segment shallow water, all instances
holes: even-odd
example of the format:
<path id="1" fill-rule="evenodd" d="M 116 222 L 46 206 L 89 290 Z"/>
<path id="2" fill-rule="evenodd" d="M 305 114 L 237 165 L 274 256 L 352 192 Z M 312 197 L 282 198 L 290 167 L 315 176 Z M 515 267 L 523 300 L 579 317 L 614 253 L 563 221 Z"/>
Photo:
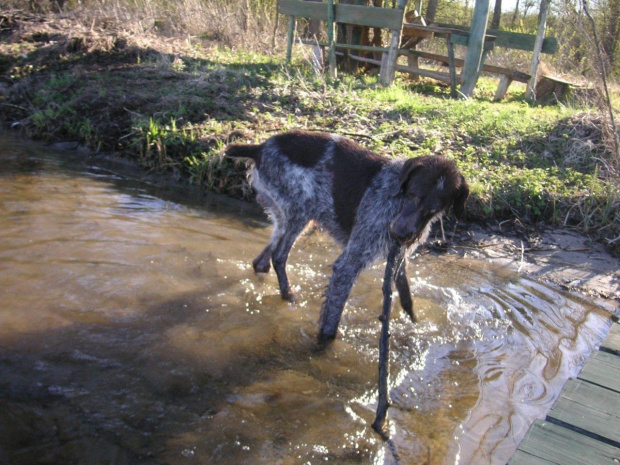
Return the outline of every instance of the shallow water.
<path id="1" fill-rule="evenodd" d="M 569 376 L 574 376 L 591 350 L 599 344 L 608 322 L 603 311 L 587 301 L 527 279 L 505 269 L 451 255 L 418 257 L 408 268 L 420 323 L 414 326 L 395 304 L 392 338 L 391 393 L 394 404 L 389 413 L 393 442 L 387 447 L 370 428 L 375 410 L 382 265 L 378 264 L 359 277 L 344 315 L 341 338 L 324 351 L 315 344 L 318 310 L 338 248 L 319 232 L 300 238 L 290 257 L 290 275 L 302 299 L 295 305 L 280 300 L 275 275 L 255 276 L 249 264 L 271 235 L 268 224 L 240 204 L 179 197 L 178 192 L 156 188 L 3 135 L 0 160 L 0 464 L 57 463 L 282 464 L 355 463 L 505 464 L 534 419 L 544 417 Z"/>

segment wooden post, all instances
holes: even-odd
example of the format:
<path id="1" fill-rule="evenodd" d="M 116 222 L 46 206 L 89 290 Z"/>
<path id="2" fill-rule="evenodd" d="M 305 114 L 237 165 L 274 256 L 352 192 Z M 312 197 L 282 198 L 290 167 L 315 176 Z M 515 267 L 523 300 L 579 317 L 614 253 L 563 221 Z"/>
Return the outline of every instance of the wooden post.
<path id="1" fill-rule="evenodd" d="M 456 88 L 457 84 L 457 80 L 455 62 L 454 44 L 451 41 L 451 37 L 447 40 L 448 54 L 448 59 L 450 78 L 451 98 L 457 98 L 457 90 Z"/>
<path id="2" fill-rule="evenodd" d="M 475 87 L 479 74 L 479 70 L 483 52 L 484 40 L 486 33 L 489 8 L 489 0 L 476 0 L 473 15 L 465 60 L 462 72 L 462 83 L 460 92 L 464 97 L 469 97 Z"/>
<path id="3" fill-rule="evenodd" d="M 330 77 L 332 79 L 337 79 L 336 58 L 335 50 L 334 25 L 335 27 L 334 19 L 335 15 L 334 0 L 328 0 L 327 5 L 328 11 L 327 18 L 327 31 L 329 47 L 328 52 L 328 57 Z"/>
<path id="4" fill-rule="evenodd" d="M 295 17 L 291 14 L 289 17 L 288 36 L 287 42 L 286 61 L 287 64 L 290 64 L 291 60 L 292 52 L 292 48 L 294 39 L 295 21 Z"/>
<path id="5" fill-rule="evenodd" d="M 509 86 L 512 82 L 512 78 L 506 75 L 501 75 L 500 78 L 498 86 L 494 97 L 494 101 L 498 101 L 502 99 L 505 95 Z"/>
<path id="6" fill-rule="evenodd" d="M 550 3 L 550 0 L 542 0 L 541 2 L 538 28 L 533 53 L 530 72 L 531 77 L 527 87 L 525 97 L 529 100 L 535 99 L 534 90 L 536 85 L 538 69 L 540 61 L 540 54 L 541 52 L 545 34 L 547 17 Z"/>
<path id="7" fill-rule="evenodd" d="M 390 85 L 394 82 L 396 68 L 398 57 L 398 49 L 400 44 L 402 24 L 400 30 L 391 30 L 391 40 L 387 57 L 385 62 L 385 66 L 381 67 L 379 80 L 382 85 Z M 404 11 L 409 0 L 398 0 L 397 8 Z M 404 13 L 403 15 L 403 21 L 404 19 Z"/>

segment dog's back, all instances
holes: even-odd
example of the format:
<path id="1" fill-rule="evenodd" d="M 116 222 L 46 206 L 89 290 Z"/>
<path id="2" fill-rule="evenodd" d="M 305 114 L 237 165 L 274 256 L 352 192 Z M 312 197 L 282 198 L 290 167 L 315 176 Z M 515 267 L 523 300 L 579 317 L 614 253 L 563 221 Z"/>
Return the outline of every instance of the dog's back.
<path id="1" fill-rule="evenodd" d="M 274 136 L 261 145 L 245 145 L 233 144 L 227 148 L 226 155 L 232 158 L 246 158 L 254 161 L 255 167 L 251 175 L 251 181 L 258 194 L 258 199 L 267 209 L 272 203 L 285 210 L 306 210 L 304 217 L 316 220 L 341 243 L 346 243 L 354 225 L 359 205 L 372 181 L 390 160 L 367 150 L 349 139 L 325 133 L 315 133 L 303 131 L 294 131 Z"/>

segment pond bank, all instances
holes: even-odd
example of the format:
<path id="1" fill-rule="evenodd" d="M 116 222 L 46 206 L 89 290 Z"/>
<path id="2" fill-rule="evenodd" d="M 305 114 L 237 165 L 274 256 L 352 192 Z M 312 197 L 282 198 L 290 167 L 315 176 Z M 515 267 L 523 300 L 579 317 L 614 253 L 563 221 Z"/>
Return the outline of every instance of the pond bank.
<path id="1" fill-rule="evenodd" d="M 447 245 L 443 242 L 437 229 L 419 253 L 453 253 L 465 257 L 483 260 L 495 265 L 502 266 L 539 281 L 553 284 L 565 290 L 578 292 L 591 298 L 612 314 L 620 315 L 620 260 L 614 256 L 601 244 L 588 237 L 566 228 L 539 227 L 535 228 L 510 221 L 484 225 L 476 222 L 464 222 L 446 229 Z M 224 204 L 235 208 L 241 213 L 248 213 L 259 216 L 263 210 L 256 202 L 240 200 L 223 195 L 205 191 L 197 186 L 188 185 L 185 181 L 161 172 L 147 172 L 139 165 L 112 153 L 89 153 L 83 146 L 80 150 L 98 164 L 118 174 L 159 186 L 173 187 L 182 196 L 204 205 Z M 73 144 L 55 143 L 52 147 L 63 150 L 68 154 L 74 153 L 79 148 Z M 268 224 L 268 218 L 263 214 L 264 221 Z"/>

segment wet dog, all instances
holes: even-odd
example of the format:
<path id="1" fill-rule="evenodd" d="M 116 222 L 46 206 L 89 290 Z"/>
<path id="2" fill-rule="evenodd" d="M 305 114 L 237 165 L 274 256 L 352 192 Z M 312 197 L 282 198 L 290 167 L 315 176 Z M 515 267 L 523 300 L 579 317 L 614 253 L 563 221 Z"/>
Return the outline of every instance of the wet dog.
<path id="1" fill-rule="evenodd" d="M 333 272 L 321 311 L 319 335 L 323 339 L 330 339 L 336 336 L 342 312 L 354 282 L 361 270 L 378 258 L 387 256 L 388 249 L 396 240 L 401 246 L 395 281 L 403 309 L 415 320 L 406 269 L 406 254 L 426 240 L 432 223 L 452 206 L 457 217 L 462 217 L 469 192 L 468 185 L 453 161 L 441 156 L 425 156 L 404 160 L 392 159 L 375 154 L 346 138 L 331 134 L 294 131 L 277 135 L 258 145 L 231 144 L 226 150 L 227 157 L 253 159 L 254 165 L 250 175 L 250 183 L 256 191 L 256 199 L 265 209 L 275 226 L 269 243 L 253 262 L 254 271 L 269 272 L 271 262 L 277 275 L 282 298 L 288 300 L 295 299 L 286 271 L 286 262 L 294 242 L 310 221 L 314 221 L 343 246 L 344 250 L 333 265 Z"/>

